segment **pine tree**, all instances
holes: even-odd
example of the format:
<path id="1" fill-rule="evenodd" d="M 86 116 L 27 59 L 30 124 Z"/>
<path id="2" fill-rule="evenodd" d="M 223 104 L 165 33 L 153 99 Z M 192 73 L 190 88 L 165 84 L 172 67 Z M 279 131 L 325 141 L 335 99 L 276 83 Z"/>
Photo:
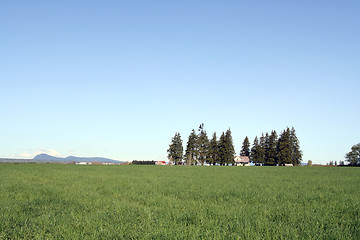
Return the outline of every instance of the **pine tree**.
<path id="1" fill-rule="evenodd" d="M 214 165 L 217 163 L 218 163 L 219 159 L 218 143 L 217 139 L 216 132 L 214 132 L 211 140 L 210 141 L 209 146 L 208 159 L 208 163 Z"/>
<path id="2" fill-rule="evenodd" d="M 265 164 L 268 165 L 273 166 L 277 165 L 277 135 L 275 130 L 273 130 L 269 136 L 267 132 L 266 135 L 266 142 L 265 159 Z"/>
<path id="3" fill-rule="evenodd" d="M 293 126 L 290 132 L 290 136 L 291 152 L 292 164 L 294 165 L 298 165 L 301 163 L 302 159 L 302 152 L 300 149 L 300 143 L 296 135 L 294 127 Z"/>
<path id="4" fill-rule="evenodd" d="M 175 133 L 175 135 L 172 139 L 172 141 L 170 145 L 169 144 L 169 149 L 167 150 L 168 154 L 168 159 L 176 165 L 180 162 L 182 161 L 183 151 L 182 141 L 181 138 L 180 133 Z"/>
<path id="5" fill-rule="evenodd" d="M 225 160 L 226 164 L 234 164 L 234 157 L 235 153 L 231 131 L 232 130 L 228 129 L 225 134 L 226 155 Z"/>
<path id="6" fill-rule="evenodd" d="M 207 160 L 208 153 L 209 143 L 208 137 L 206 132 L 204 129 L 204 124 L 202 123 L 199 128 L 199 134 L 197 139 L 198 141 L 198 161 L 201 165 L 205 165 L 204 164 Z"/>
<path id="7" fill-rule="evenodd" d="M 240 154 L 240 156 L 248 156 L 249 158 L 250 154 L 250 143 L 248 137 L 246 136 L 242 144 L 242 148 Z"/>
<path id="8" fill-rule="evenodd" d="M 266 143 L 268 136 L 267 132 L 265 136 L 264 135 L 262 132 L 262 136 L 260 138 L 258 152 L 258 157 L 259 161 L 257 162 L 261 165 L 264 165 L 265 163 L 265 157 L 266 147 L 267 147 Z"/>
<path id="9" fill-rule="evenodd" d="M 288 128 L 282 132 L 279 138 L 278 142 L 278 146 L 277 148 L 279 165 L 291 164 L 292 163 L 291 152 L 290 132 L 290 129 Z"/>
<path id="10" fill-rule="evenodd" d="M 253 145 L 251 149 L 250 156 L 250 160 L 256 165 L 257 165 L 261 162 L 260 155 L 259 156 L 261 149 L 260 151 L 261 145 L 260 147 L 259 142 L 257 136 L 256 136 L 254 140 Z"/>
<path id="11" fill-rule="evenodd" d="M 197 162 L 198 156 L 198 137 L 194 129 L 193 129 L 190 135 L 189 135 L 186 149 L 184 157 L 186 164 L 193 165 L 196 160 Z"/>
<path id="12" fill-rule="evenodd" d="M 226 149 L 226 143 L 225 134 L 223 131 L 222 133 L 219 140 L 218 145 L 218 150 L 219 158 L 218 162 L 221 166 L 225 165 L 226 161 L 227 150 Z"/>
<path id="13" fill-rule="evenodd" d="M 264 165 L 269 165 L 270 160 L 269 159 L 269 149 L 270 141 L 270 137 L 268 133 L 269 132 L 266 132 L 264 138 L 264 143 L 263 147 L 264 151 Z"/>

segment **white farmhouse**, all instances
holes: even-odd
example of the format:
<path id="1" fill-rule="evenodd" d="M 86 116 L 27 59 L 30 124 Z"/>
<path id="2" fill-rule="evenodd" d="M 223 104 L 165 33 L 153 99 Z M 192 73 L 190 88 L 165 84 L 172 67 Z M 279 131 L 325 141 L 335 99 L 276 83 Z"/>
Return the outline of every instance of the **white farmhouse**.
<path id="1" fill-rule="evenodd" d="M 235 156 L 234 159 L 235 165 L 238 166 L 250 166 L 250 160 L 248 156 Z"/>

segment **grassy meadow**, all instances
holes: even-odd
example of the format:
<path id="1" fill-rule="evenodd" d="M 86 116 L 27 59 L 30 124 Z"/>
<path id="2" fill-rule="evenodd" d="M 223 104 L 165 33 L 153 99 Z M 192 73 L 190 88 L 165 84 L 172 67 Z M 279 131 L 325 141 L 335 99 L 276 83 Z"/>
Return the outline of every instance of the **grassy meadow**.
<path id="1" fill-rule="evenodd" d="M 0 239 L 196 239 L 360 239 L 360 168 L 334 167 L 223 167 L 175 166 L 89 166 L 50 164 L 0 164 Z"/>

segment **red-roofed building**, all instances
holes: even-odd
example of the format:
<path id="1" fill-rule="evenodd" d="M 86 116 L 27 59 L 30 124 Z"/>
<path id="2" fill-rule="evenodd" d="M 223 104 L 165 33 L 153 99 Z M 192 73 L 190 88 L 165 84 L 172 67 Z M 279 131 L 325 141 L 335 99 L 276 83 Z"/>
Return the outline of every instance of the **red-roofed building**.
<path id="1" fill-rule="evenodd" d="M 159 161 L 155 162 L 155 165 L 166 165 L 166 162 L 164 161 Z"/>

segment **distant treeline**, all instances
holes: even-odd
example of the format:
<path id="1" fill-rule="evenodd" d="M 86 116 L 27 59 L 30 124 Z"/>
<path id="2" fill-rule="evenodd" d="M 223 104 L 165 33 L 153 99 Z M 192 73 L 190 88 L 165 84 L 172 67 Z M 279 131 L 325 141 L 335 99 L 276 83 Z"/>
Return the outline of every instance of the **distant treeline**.
<path id="1" fill-rule="evenodd" d="M 204 129 L 204 124 L 200 124 L 198 131 L 198 135 L 193 128 L 188 138 L 185 154 L 183 152 L 183 147 L 180 133 L 175 133 L 168 150 L 168 159 L 176 165 L 184 163 L 190 165 L 194 165 L 207 163 L 211 165 L 233 165 L 235 153 L 232 136 L 230 129 L 222 133 L 219 139 L 217 139 L 216 131 L 212 136 L 212 139 L 209 140 L 207 133 Z M 254 165 L 263 165 L 272 166 L 289 164 L 300 165 L 302 158 L 302 153 L 300 149 L 300 144 L 293 127 L 292 129 L 288 128 L 282 131 L 279 137 L 274 129 L 271 133 L 262 134 L 260 138 L 255 137 L 252 147 L 250 149 L 250 143 L 248 137 L 244 139 L 239 156 L 247 156 Z"/>
<path id="2" fill-rule="evenodd" d="M 152 161 L 141 161 L 135 160 L 131 162 L 133 163 L 131 164 L 136 165 L 155 165 L 155 161 L 151 160 Z"/>

